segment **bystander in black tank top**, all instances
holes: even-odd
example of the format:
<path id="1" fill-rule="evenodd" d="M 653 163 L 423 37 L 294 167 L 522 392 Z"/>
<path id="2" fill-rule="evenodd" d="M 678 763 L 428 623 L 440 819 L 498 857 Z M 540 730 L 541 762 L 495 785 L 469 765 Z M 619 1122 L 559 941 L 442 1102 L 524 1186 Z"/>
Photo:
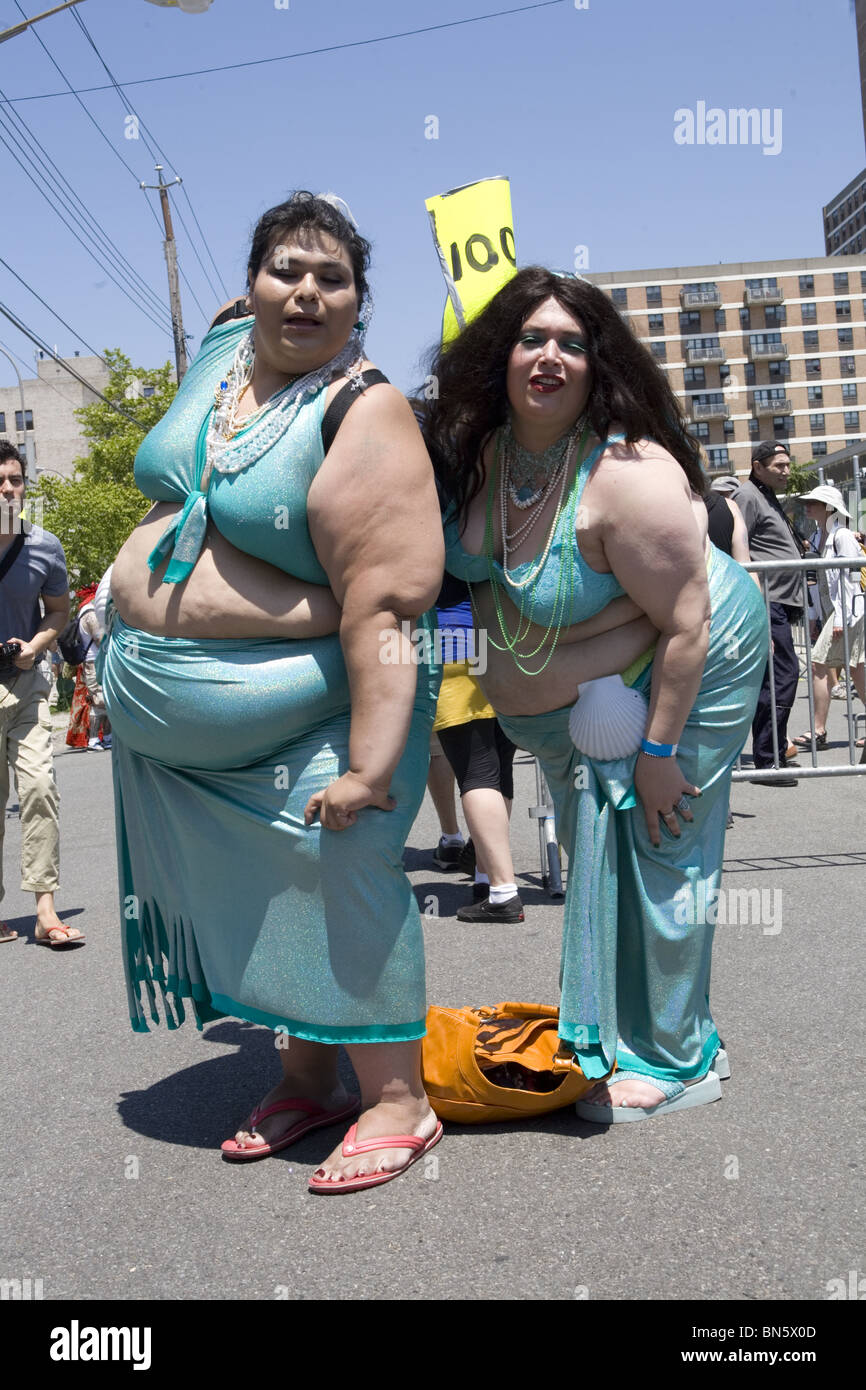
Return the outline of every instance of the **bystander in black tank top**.
<path id="1" fill-rule="evenodd" d="M 728 506 L 726 499 L 722 494 L 710 491 L 704 498 L 708 514 L 708 532 L 711 542 L 719 549 L 731 556 L 734 525 L 734 519 Z"/>

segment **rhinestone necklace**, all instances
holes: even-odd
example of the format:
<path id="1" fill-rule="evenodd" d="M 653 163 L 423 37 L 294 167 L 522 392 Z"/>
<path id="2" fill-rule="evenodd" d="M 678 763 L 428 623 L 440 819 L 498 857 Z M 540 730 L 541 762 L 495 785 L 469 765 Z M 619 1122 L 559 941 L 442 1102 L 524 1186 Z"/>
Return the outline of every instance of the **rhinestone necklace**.
<path id="1" fill-rule="evenodd" d="M 584 422 L 582 415 L 573 428 L 541 453 L 536 454 L 522 446 L 514 434 L 510 415 L 502 431 L 504 470 L 511 502 L 517 509 L 526 510 L 552 491 L 552 480 L 557 477 L 564 466 L 573 433 L 579 432 Z M 543 475 L 541 484 L 536 487 L 535 482 L 539 474 Z"/>

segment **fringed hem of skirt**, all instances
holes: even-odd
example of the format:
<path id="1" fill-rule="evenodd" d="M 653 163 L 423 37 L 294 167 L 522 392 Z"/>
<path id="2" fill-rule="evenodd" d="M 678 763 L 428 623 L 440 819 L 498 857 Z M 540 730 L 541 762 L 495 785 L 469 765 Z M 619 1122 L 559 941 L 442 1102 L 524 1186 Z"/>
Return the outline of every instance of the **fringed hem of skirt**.
<path id="1" fill-rule="evenodd" d="M 422 1039 L 426 1033 L 426 1020 L 401 1024 L 333 1026 L 289 1019 L 265 1012 L 243 1004 L 221 995 L 213 995 L 213 1001 L 223 1013 L 274 1029 L 279 1029 L 301 1039 L 332 1044 L 360 1044 L 414 1041 Z"/>

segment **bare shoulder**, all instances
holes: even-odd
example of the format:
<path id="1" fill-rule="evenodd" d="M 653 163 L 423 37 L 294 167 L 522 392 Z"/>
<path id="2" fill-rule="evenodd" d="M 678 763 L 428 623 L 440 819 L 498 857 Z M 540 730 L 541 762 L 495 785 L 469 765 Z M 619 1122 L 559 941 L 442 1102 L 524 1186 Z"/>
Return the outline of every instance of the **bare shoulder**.
<path id="1" fill-rule="evenodd" d="M 673 502 L 677 505 L 690 502 L 691 491 L 685 472 L 677 460 L 659 444 L 651 440 L 641 440 L 631 443 L 614 443 L 604 451 L 591 477 L 592 494 L 597 502 L 616 496 L 618 508 L 626 505 L 630 509 L 638 510 L 653 504 Z"/>
<path id="2" fill-rule="evenodd" d="M 358 392 L 350 414 L 354 417 L 356 411 L 364 407 L 364 414 L 368 416 L 370 404 L 375 403 L 375 414 L 369 418 L 375 418 L 379 411 L 397 410 L 399 415 L 408 413 L 409 418 L 414 420 L 414 416 L 406 398 L 390 381 L 369 386 Z M 344 387 L 353 379 L 344 374 L 335 378 L 328 386 L 325 399 L 326 410 Z M 361 371 L 365 372 L 378 370 L 373 362 L 364 359 L 361 365 Z M 346 421 L 350 418 L 347 414 Z"/>

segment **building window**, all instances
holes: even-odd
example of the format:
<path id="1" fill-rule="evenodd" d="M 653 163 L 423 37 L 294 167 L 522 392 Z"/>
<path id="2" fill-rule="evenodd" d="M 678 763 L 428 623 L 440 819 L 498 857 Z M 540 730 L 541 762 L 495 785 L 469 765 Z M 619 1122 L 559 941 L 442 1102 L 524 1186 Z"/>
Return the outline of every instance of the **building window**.
<path id="1" fill-rule="evenodd" d="M 785 305 L 774 306 L 770 305 L 765 307 L 765 325 L 769 327 L 780 326 L 787 324 L 787 311 Z"/>
<path id="2" fill-rule="evenodd" d="M 684 385 L 686 388 L 691 387 L 698 387 L 702 388 L 706 386 L 705 375 L 705 369 L 702 365 L 695 367 L 686 367 L 684 370 Z"/>
<path id="3" fill-rule="evenodd" d="M 782 439 L 786 441 L 791 432 L 791 424 L 790 417 L 784 416 L 773 416 L 773 435 L 775 439 Z"/>
<path id="4" fill-rule="evenodd" d="M 815 441 L 812 446 L 813 457 L 825 456 L 827 453 L 827 445 L 826 441 Z"/>
<path id="5" fill-rule="evenodd" d="M 770 379 L 786 380 L 790 380 L 791 370 L 790 362 L 786 359 L 771 361 L 768 365 L 768 371 Z"/>
<path id="6" fill-rule="evenodd" d="M 820 377 L 822 373 L 821 359 L 805 359 L 805 371 L 806 377 Z"/>
<path id="7" fill-rule="evenodd" d="M 700 311 L 694 310 L 684 311 L 679 313 L 679 330 L 681 334 L 685 334 L 700 328 L 701 324 L 701 316 Z"/>
<path id="8" fill-rule="evenodd" d="M 726 311 L 722 308 L 715 309 L 714 324 L 717 329 L 725 330 L 726 326 Z"/>
<path id="9" fill-rule="evenodd" d="M 734 422 L 729 419 L 725 419 L 723 423 L 723 432 L 726 437 L 732 437 L 735 432 Z"/>
<path id="10" fill-rule="evenodd" d="M 837 338 L 839 347 L 853 346 L 853 329 L 849 327 L 847 328 L 841 328 L 837 329 Z"/>
<path id="11" fill-rule="evenodd" d="M 744 378 L 746 386 L 754 386 L 756 378 L 756 370 L 754 362 L 747 362 L 744 366 Z"/>
<path id="12" fill-rule="evenodd" d="M 846 382 L 842 384 L 842 398 L 843 402 L 858 402 L 858 392 L 857 383 Z"/>
<path id="13" fill-rule="evenodd" d="M 710 432 L 708 422 L 695 422 L 689 425 L 689 432 L 697 439 L 701 441 L 708 441 Z"/>
<path id="14" fill-rule="evenodd" d="M 729 451 L 727 447 L 715 447 L 707 449 L 708 461 L 711 469 L 729 468 L 730 464 Z"/>
<path id="15" fill-rule="evenodd" d="M 650 349 L 653 357 L 658 361 L 666 361 L 667 344 L 663 342 L 655 341 L 650 344 Z"/>
<path id="16" fill-rule="evenodd" d="M 650 314 L 648 317 L 648 331 L 651 333 L 662 333 L 664 330 L 664 316 L 661 314 Z"/>
<path id="17" fill-rule="evenodd" d="M 777 277 L 762 277 L 764 278 L 748 279 L 745 280 L 745 289 L 750 290 L 774 289 L 778 288 Z"/>
<path id="18" fill-rule="evenodd" d="M 810 432 L 814 433 L 823 434 L 825 430 L 825 417 L 823 413 L 813 413 L 809 415 Z"/>
<path id="19" fill-rule="evenodd" d="M 24 431 L 25 427 L 25 419 L 26 421 L 26 430 L 33 430 L 34 426 L 33 419 L 33 414 L 31 410 L 25 410 L 23 419 L 21 410 L 15 411 L 15 425 L 16 431 Z"/>
<path id="20" fill-rule="evenodd" d="M 859 429 L 859 411 L 845 411 L 843 418 L 843 427 L 846 431 Z"/>
<path id="21" fill-rule="evenodd" d="M 0 411 L 0 432 L 5 432 L 6 426 L 5 413 Z"/>
<path id="22" fill-rule="evenodd" d="M 837 321 L 843 320 L 851 318 L 851 307 L 850 300 L 836 300 L 835 307 Z"/>
<path id="23" fill-rule="evenodd" d="M 807 386 L 807 401 L 809 405 L 819 405 L 823 404 L 823 386 Z"/>
<path id="24" fill-rule="evenodd" d="M 727 364 L 719 364 L 719 371 L 720 383 L 723 388 L 727 387 L 731 374 L 731 367 Z"/>
<path id="25" fill-rule="evenodd" d="M 152 397 L 155 393 L 155 387 L 152 385 L 145 385 L 143 388 L 142 394 L 144 398 L 148 398 Z"/>
<path id="26" fill-rule="evenodd" d="M 866 293 L 866 271 L 860 271 L 861 281 L 861 290 Z"/>
<path id="27" fill-rule="evenodd" d="M 839 358 L 840 374 L 851 376 L 855 375 L 855 360 L 853 356 L 843 356 Z"/>
<path id="28" fill-rule="evenodd" d="M 817 322 L 817 317 L 816 304 L 813 302 L 801 304 L 801 320 L 803 324 Z"/>
<path id="29" fill-rule="evenodd" d="M 660 285 L 646 286 L 646 302 L 648 307 L 653 306 L 660 306 L 662 303 L 662 294 Z"/>
<path id="30" fill-rule="evenodd" d="M 627 288 L 614 288 L 611 292 L 611 297 L 612 301 L 617 308 L 627 308 Z"/>
<path id="31" fill-rule="evenodd" d="M 760 422 L 757 418 L 751 417 L 748 422 L 748 430 L 750 440 L 755 440 L 760 438 Z"/>
<path id="32" fill-rule="evenodd" d="M 833 281 L 834 293 L 843 293 L 847 292 L 849 287 L 848 280 L 848 272 L 836 272 L 833 276 Z"/>
<path id="33" fill-rule="evenodd" d="M 819 335 L 817 330 L 808 330 L 803 332 L 803 346 L 805 351 L 813 350 L 817 350 L 819 346 Z"/>
<path id="34" fill-rule="evenodd" d="M 799 280 L 799 291 L 801 296 L 807 294 L 814 293 L 814 276 L 810 274 L 805 275 L 800 275 Z"/>
<path id="35" fill-rule="evenodd" d="M 750 309 L 747 307 L 741 307 L 739 310 L 739 320 L 741 329 L 746 329 L 750 328 L 751 322 L 751 318 Z"/>

